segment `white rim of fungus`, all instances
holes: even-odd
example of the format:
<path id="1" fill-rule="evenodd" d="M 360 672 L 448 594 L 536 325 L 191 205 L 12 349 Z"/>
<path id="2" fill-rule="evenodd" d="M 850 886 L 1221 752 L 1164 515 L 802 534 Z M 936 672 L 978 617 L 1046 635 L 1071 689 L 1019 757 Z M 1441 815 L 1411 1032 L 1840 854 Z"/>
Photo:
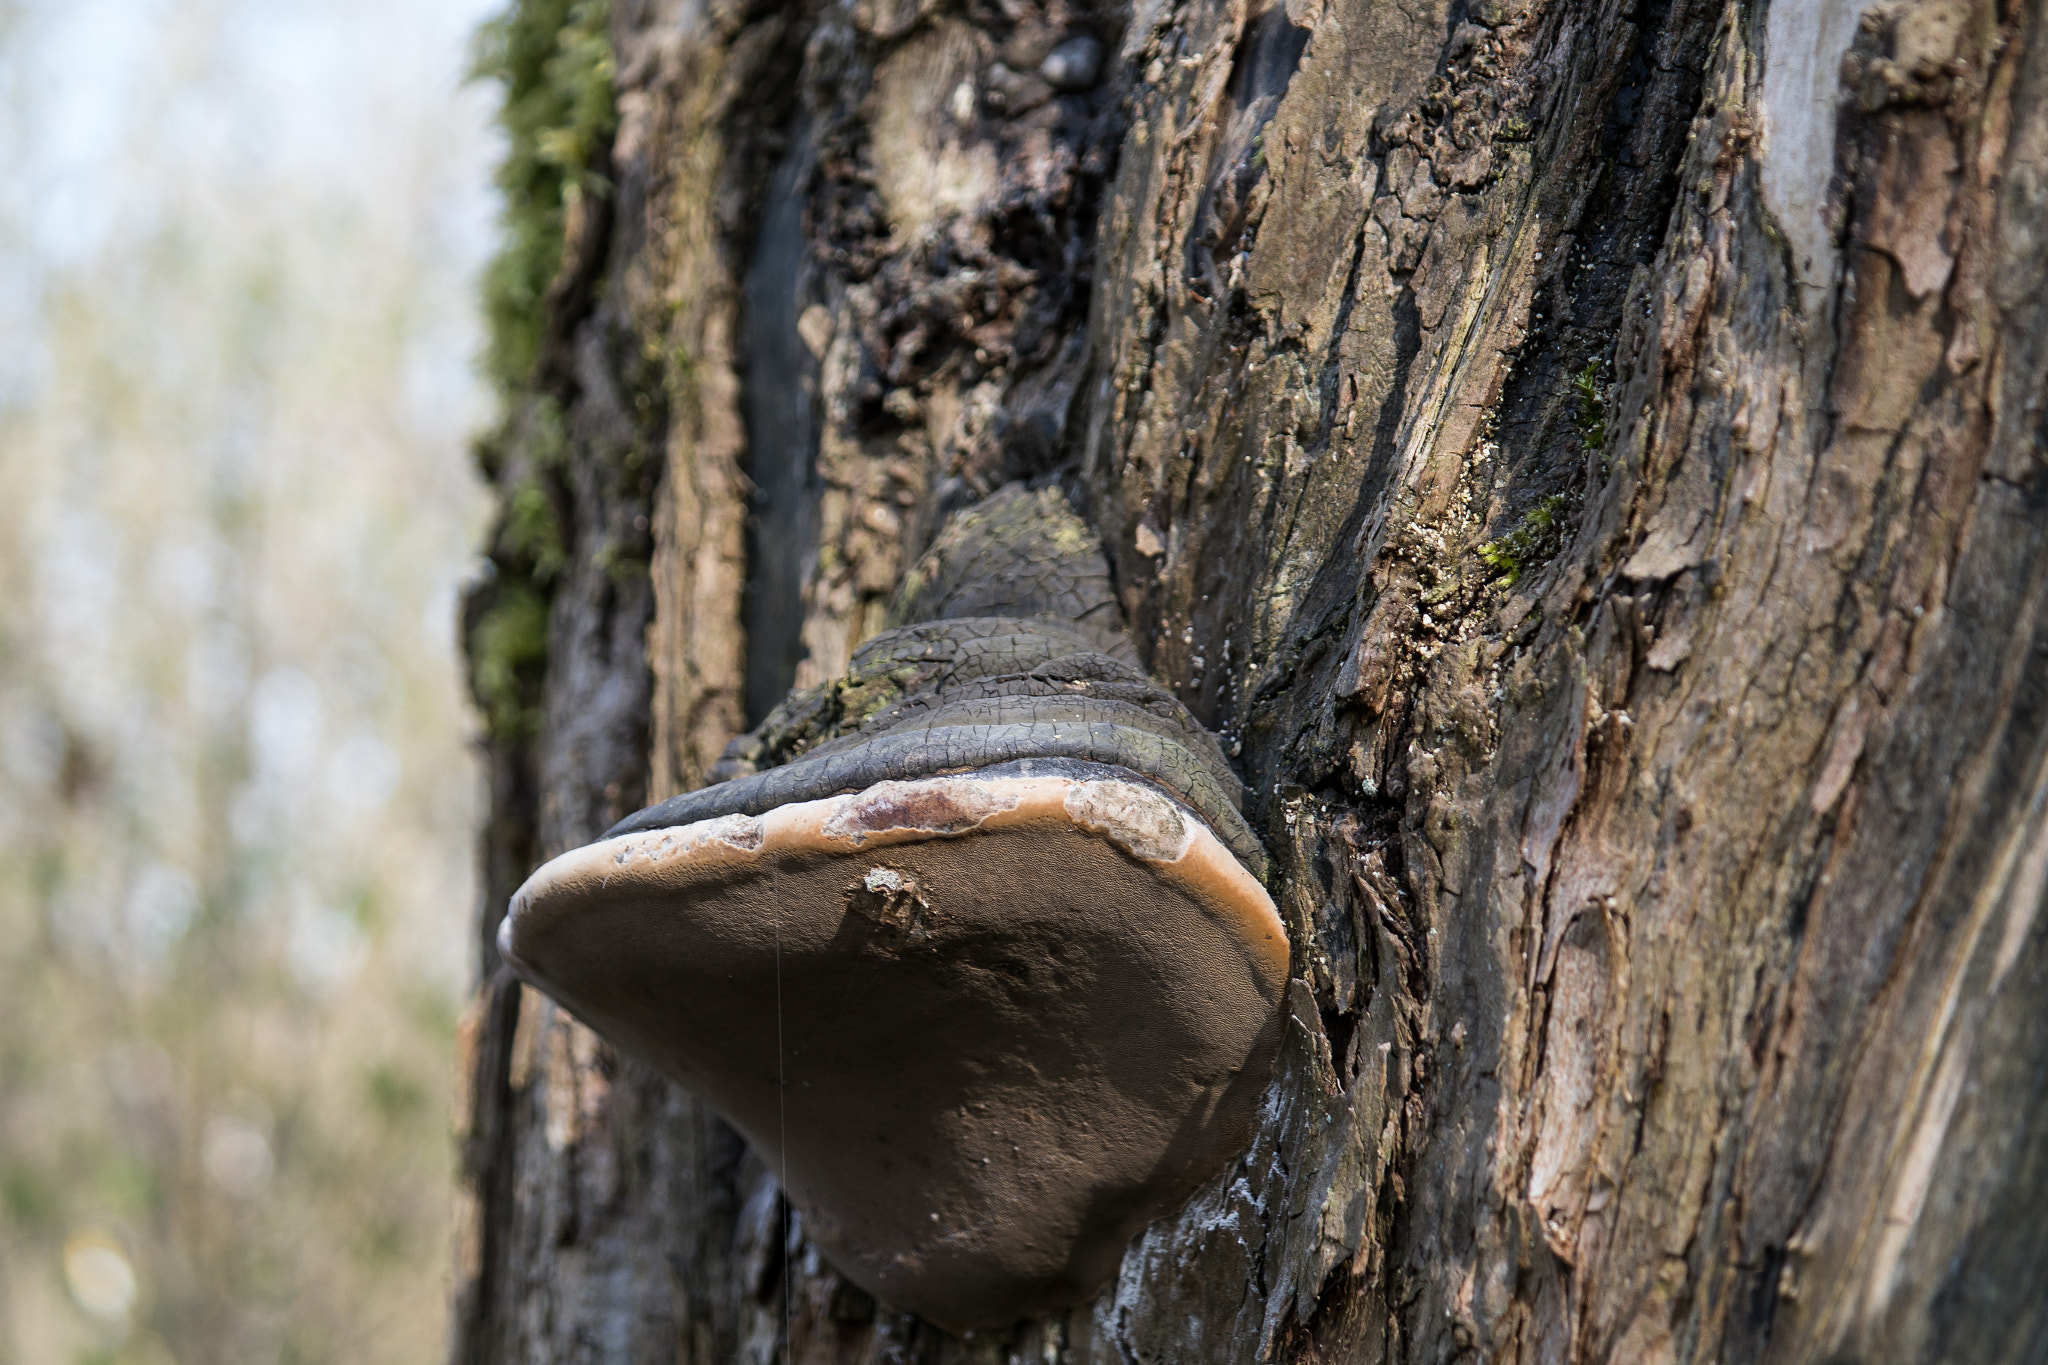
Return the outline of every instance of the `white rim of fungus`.
<path id="1" fill-rule="evenodd" d="M 1100 838 L 1148 865 L 1205 882 L 1223 878 L 1216 890 L 1243 904 L 1254 939 L 1268 938 L 1284 953 L 1287 934 L 1269 894 L 1204 821 L 1146 783 L 1117 778 L 1084 779 L 1061 775 L 991 776 L 967 773 L 877 783 L 859 792 L 784 805 L 757 817 L 731 814 L 680 826 L 634 832 L 566 852 L 536 871 L 514 895 L 496 936 L 500 954 L 515 963 L 514 930 L 533 904 L 566 882 L 578 882 L 594 875 L 601 889 L 618 879 L 686 875 L 699 857 L 742 868 L 754 859 L 821 842 L 848 857 L 877 854 L 896 844 L 961 837 L 1020 809 L 1030 819 L 1052 814 L 1051 802 L 1076 831 Z"/>

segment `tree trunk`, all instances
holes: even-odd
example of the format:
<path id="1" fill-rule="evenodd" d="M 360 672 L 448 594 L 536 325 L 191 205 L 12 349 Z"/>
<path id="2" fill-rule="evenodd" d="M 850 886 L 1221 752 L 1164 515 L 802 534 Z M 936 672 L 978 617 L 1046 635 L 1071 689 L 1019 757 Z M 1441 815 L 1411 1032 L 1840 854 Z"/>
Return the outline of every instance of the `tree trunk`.
<path id="1" fill-rule="evenodd" d="M 1653 0 L 1182 0 L 882 0 L 782 6 L 618 0 L 609 16 L 617 122 L 560 219 L 560 266 L 534 308 L 541 341 L 487 460 L 506 510 L 470 619 L 493 778 L 479 996 L 466 1027 L 466 1193 L 452 1353 L 460 1361 L 1898 1361 L 2048 1360 L 2048 967 L 2048 494 L 2042 404 L 2048 393 L 2048 32 L 2038 3 Z M 840 672 L 944 517 L 1013 479 L 1063 479 L 1101 534 L 1140 649 L 1240 764 L 1294 948 L 1285 1045 L 1252 1149 L 1130 1249 L 1114 1284 L 1069 1313 L 962 1340 L 866 1298 L 806 1247 L 771 1174 L 718 1118 L 501 971 L 490 944 L 509 892 L 533 866 L 650 801 L 702 784 L 724 744 L 788 691 Z M 547 604 L 545 651 L 505 645 L 531 602 Z"/>

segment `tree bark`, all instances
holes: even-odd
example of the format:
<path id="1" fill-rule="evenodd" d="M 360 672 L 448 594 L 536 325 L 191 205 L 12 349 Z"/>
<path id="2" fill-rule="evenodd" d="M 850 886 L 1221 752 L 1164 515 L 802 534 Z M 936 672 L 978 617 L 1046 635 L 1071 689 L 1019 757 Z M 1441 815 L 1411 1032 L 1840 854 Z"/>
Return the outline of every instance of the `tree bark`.
<path id="1" fill-rule="evenodd" d="M 466 1025 L 465 1195 L 452 1354 L 460 1361 L 2037 1361 L 2048 1358 L 2048 959 L 2048 491 L 2042 405 L 2048 394 L 2048 47 L 2039 3 L 1645 0 L 1181 0 L 861 0 L 850 6 L 617 1 L 611 15 L 618 122 L 596 194 L 572 205 L 534 376 L 516 390 L 490 467 L 508 507 L 493 554 L 507 575 L 531 572 L 517 499 L 539 486 L 560 523 L 534 726 L 493 734 L 479 997 Z M 1294 948 L 1285 1045 L 1252 1149 L 1131 1249 L 1103 1295 L 1062 1315 L 960 1340 L 866 1298 L 806 1247 L 769 1172 L 719 1119 L 502 972 L 490 944 L 509 892 L 532 867 L 649 801 L 703 784 L 723 746 L 788 691 L 838 674 L 947 515 L 1015 479 L 1063 482 L 1101 533 L 1140 650 L 1239 763 Z M 1052 46 L 1084 32 L 1104 44 L 1095 84 L 1040 77 Z M 474 622 L 519 586 L 501 577 L 472 600 Z"/>

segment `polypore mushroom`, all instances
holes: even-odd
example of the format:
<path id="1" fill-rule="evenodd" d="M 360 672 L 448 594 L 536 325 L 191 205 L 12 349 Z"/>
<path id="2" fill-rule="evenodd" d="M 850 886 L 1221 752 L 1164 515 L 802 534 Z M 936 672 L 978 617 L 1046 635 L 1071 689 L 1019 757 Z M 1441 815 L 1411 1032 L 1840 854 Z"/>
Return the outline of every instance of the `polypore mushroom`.
<path id="1" fill-rule="evenodd" d="M 843 679 L 794 697 L 728 752 L 723 781 L 640 812 L 598 842 L 548 862 L 517 893 L 499 936 L 507 961 L 616 1044 L 689 1086 L 729 1119 L 780 1173 L 810 1235 L 845 1275 L 881 1299 L 954 1329 L 993 1325 L 1078 1301 L 1101 1287 L 1136 1230 L 1173 1209 L 1245 1145 L 1280 1035 L 1278 1006 L 1289 960 L 1286 933 L 1258 878 L 1265 856 L 1238 811 L 1242 791 L 1211 736 L 1130 661 L 1127 643 L 1086 622 L 1107 599 L 1107 573 L 1059 494 L 1017 491 L 962 519 L 911 581 L 909 615 L 1010 594 L 1012 611 L 1050 600 L 1022 583 L 1065 556 L 1083 571 L 1037 575 L 1068 619 L 981 615 L 913 623 L 870 640 Z M 951 572 L 1016 529 L 1007 588 Z"/>

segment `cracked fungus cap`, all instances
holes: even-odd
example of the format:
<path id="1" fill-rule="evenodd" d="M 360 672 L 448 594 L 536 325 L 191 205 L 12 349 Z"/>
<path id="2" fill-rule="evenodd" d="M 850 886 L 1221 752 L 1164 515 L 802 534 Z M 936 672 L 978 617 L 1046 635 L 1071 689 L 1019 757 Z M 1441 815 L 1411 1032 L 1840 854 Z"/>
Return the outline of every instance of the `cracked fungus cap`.
<path id="1" fill-rule="evenodd" d="M 601 1033 L 706 1098 L 779 1170 L 811 1236 L 847 1277 L 888 1303 L 955 1330 L 1001 1324 L 1079 1301 L 1101 1289 L 1139 1228 L 1174 1209 L 1246 1145 L 1278 1044 L 1288 939 L 1268 893 L 1192 811 L 1124 769 L 1069 763 L 1058 776 L 987 772 L 878 783 L 861 792 L 612 837 L 553 859 L 517 891 L 499 938 L 508 961 Z"/>

